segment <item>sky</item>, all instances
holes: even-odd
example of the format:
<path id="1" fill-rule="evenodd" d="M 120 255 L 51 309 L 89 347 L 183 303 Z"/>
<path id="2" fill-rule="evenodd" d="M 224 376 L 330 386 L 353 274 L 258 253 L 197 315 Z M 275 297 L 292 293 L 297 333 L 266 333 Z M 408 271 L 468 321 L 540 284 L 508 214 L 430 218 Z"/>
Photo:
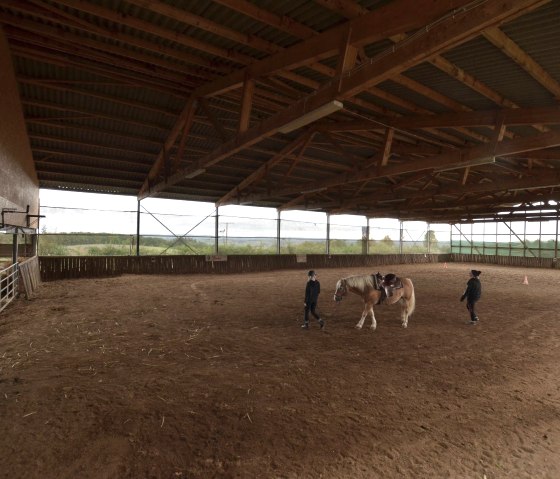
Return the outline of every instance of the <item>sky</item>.
<path id="1" fill-rule="evenodd" d="M 39 227 L 41 232 L 54 233 L 83 232 L 95 233 L 136 234 L 137 197 L 40 189 L 41 214 L 46 218 L 41 218 Z M 211 203 L 193 202 L 152 198 L 141 200 L 141 235 L 172 235 L 213 236 L 215 229 L 215 206 Z M 255 236 L 276 237 L 277 209 L 269 208 L 229 205 L 218 208 L 220 235 L 243 237 Z M 325 213 L 292 210 L 281 212 L 281 237 L 300 238 L 326 238 L 327 217 Z M 362 229 L 367 225 L 367 217 L 355 215 L 330 215 L 330 238 L 335 239 L 362 239 Z M 370 239 L 381 239 L 387 235 L 394 239 L 399 237 L 399 221 L 395 219 L 370 219 Z M 405 241 L 423 241 L 427 226 L 424 222 L 405 222 Z M 449 241 L 449 228 L 445 225 L 433 225 L 438 240 Z"/>
<path id="2" fill-rule="evenodd" d="M 41 218 L 39 228 L 41 232 L 56 233 L 82 232 L 87 233 L 105 233 L 135 235 L 137 228 L 137 200 L 135 196 L 127 196 L 40 189 L 41 214 L 46 218 Z M 215 229 L 215 205 L 208 203 L 148 198 L 141 201 L 141 235 L 206 236 L 214 237 Z M 219 208 L 219 235 L 234 237 L 276 237 L 278 212 L 273 208 L 228 205 Z M 506 241 L 513 235 L 510 226 L 519 237 L 526 235 L 531 240 L 537 240 L 539 233 L 544 241 L 556 238 L 557 221 L 544 222 L 488 223 L 461 226 L 461 232 L 473 241 L 492 240 Z M 286 238 L 300 238 L 319 239 L 326 238 L 327 214 L 318 212 L 294 210 L 281 212 L 281 237 Z M 355 215 L 330 215 L 330 239 L 360 240 L 367 223 L 366 217 Z M 370 239 L 379 240 L 387 236 L 398 241 L 400 234 L 400 222 L 396 219 L 370 218 Z M 423 241 L 428 227 L 425 222 L 404 222 L 403 240 L 408 241 Z M 437 240 L 447 242 L 450 238 L 450 230 L 458 237 L 460 231 L 447 225 L 429 225 L 435 233 Z"/>

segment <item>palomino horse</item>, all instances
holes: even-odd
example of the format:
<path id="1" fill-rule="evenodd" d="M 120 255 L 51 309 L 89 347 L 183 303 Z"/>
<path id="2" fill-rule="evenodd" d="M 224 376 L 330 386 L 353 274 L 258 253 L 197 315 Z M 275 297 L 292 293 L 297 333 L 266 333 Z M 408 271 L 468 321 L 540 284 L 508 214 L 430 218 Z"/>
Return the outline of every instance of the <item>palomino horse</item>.
<path id="1" fill-rule="evenodd" d="M 383 278 L 379 273 L 375 276 L 371 275 L 363 275 L 351 276 L 338 280 L 334 296 L 335 302 L 340 302 L 345 295 L 349 292 L 353 293 L 361 297 L 364 302 L 364 308 L 360 319 L 355 328 L 361 329 L 368 314 L 371 313 L 372 321 L 371 329 L 375 330 L 377 325 L 373 309 L 374 305 L 380 304 L 380 300 L 382 300 L 384 291 L 378 288 L 378 284 Z M 399 278 L 403 286 L 392 290 L 392 294 L 383 299 L 382 304 L 394 304 L 400 301 L 401 307 L 401 317 L 402 327 L 406 328 L 408 324 L 408 319 L 415 309 L 415 295 L 412 281 L 408 278 Z M 388 275 L 384 278 L 392 277 L 398 279 L 393 275 Z"/>

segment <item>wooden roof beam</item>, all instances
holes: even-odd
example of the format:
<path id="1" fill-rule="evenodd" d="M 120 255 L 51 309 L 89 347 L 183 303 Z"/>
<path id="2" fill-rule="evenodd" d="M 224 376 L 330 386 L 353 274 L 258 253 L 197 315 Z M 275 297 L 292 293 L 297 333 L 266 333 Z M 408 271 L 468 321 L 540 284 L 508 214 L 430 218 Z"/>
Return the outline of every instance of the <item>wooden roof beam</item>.
<path id="1" fill-rule="evenodd" d="M 279 17 L 244 0 L 222 0 L 217 3 L 225 5 L 250 17 L 303 39 L 310 38 L 318 33 L 306 26 L 293 21 L 289 21 L 284 17 Z M 350 70 L 355 65 L 358 49 L 350 44 L 351 38 L 351 24 L 349 24 L 346 34 L 343 38 L 339 58 L 337 76 L 338 78 L 345 72 Z M 330 9 L 340 8 L 344 10 L 343 15 L 349 18 L 353 18 L 371 13 L 370 11 L 351 1 L 340 2 L 324 1 L 317 2 Z M 488 141 L 487 138 L 474 132 L 464 130 L 460 131 L 469 137 L 473 137 L 480 141 Z M 408 104 L 404 107 L 412 111 L 417 111 L 417 107 L 412 104 Z M 401 106 L 399 99 L 392 97 L 391 102 Z M 448 135 L 447 139 L 452 142 L 457 142 L 456 138 Z M 384 98 L 382 89 L 377 96 Z M 437 136 L 442 136 L 443 132 L 435 132 Z M 418 85 L 414 85 L 413 90 L 418 91 Z M 399 34 L 392 37 L 400 38 Z M 412 80 L 408 82 L 409 87 Z M 407 35 L 402 35 L 403 39 Z M 435 91 L 432 96 L 437 94 Z M 371 93 L 375 93 L 370 89 Z M 370 104 L 367 108 L 371 108 Z"/>
<path id="2" fill-rule="evenodd" d="M 477 79 L 441 56 L 435 56 L 429 61 L 435 66 L 452 77 L 484 96 L 495 102 L 497 104 L 509 108 L 517 108 L 520 106 L 499 94 Z M 546 127 L 538 125 L 533 125 L 536 130 L 543 131 L 547 131 Z"/>
<path id="3" fill-rule="evenodd" d="M 323 59 L 332 57 L 338 53 L 349 29 L 352 29 L 349 44 L 356 47 L 384 39 L 391 35 L 420 28 L 455 8 L 463 6 L 470 2 L 463 0 L 454 0 L 450 2 L 435 2 L 428 0 L 396 0 L 387 5 L 345 24 L 312 37 L 282 51 L 254 63 L 248 67 L 250 76 L 255 78 L 269 75 L 282 70 L 288 70 L 309 65 Z M 237 88 L 243 81 L 245 72 L 239 71 L 228 76 L 217 80 L 199 89 L 196 94 L 202 96 L 210 96 L 219 94 L 232 88 Z"/>
<path id="4" fill-rule="evenodd" d="M 169 178 L 170 184 L 174 184 L 206 168 L 278 131 L 286 124 L 336 99 L 346 99 L 445 50 L 470 39 L 484 29 L 521 14 L 525 11 L 546 2 L 543 0 L 488 0 L 462 13 L 447 17 L 445 21 L 436 24 L 425 34 L 409 38 L 406 46 L 398 49 L 391 55 L 387 55 L 355 71 L 353 75 L 344 76 L 338 84 L 331 84 L 287 108 L 253 128 L 222 145 L 208 155 L 197 164 Z M 370 23 L 362 24 L 360 20 L 365 19 L 376 22 L 383 18 L 385 28 L 384 33 L 390 33 L 392 27 L 402 31 L 403 23 L 413 22 L 413 17 L 423 10 L 417 8 L 417 0 L 414 8 L 395 12 L 391 7 L 403 7 L 402 2 L 396 1 L 381 9 L 386 13 L 390 12 L 396 17 L 390 18 L 366 15 L 352 21 L 352 38 L 362 26 L 369 39 L 375 30 Z M 334 36 L 331 31 L 312 38 L 294 47 L 311 47 L 310 43 L 318 39 L 321 46 L 321 40 L 334 39 L 333 49 L 340 49 L 341 35 L 349 26 L 334 29 Z M 139 197 L 143 198 L 164 189 L 166 184 L 161 183 L 140 191 Z M 260 68 L 277 59 L 277 55 L 283 55 L 295 48 L 292 48 L 256 63 Z M 210 86 L 201 88 L 194 93 L 195 97 L 214 91 L 217 84 L 213 82 Z M 166 143 L 175 141 L 178 128 L 176 124 Z M 252 65 L 248 71 L 253 75 L 258 76 Z M 313 51 L 308 48 L 304 54 L 312 55 Z M 289 56 L 292 62 L 299 56 Z M 276 69 L 277 64 L 267 66 Z M 327 46 L 323 45 L 321 51 L 325 51 Z M 244 76 L 246 72 L 242 71 L 238 74 Z"/>
<path id="5" fill-rule="evenodd" d="M 101 112 L 94 112 L 76 107 L 35 100 L 22 99 L 22 104 L 29 105 L 50 110 L 80 114 L 85 114 L 91 117 L 103 118 L 102 119 L 116 122 L 133 124 L 144 128 L 148 128 L 152 130 L 157 130 L 161 132 L 167 132 L 167 127 L 148 122 L 142 122 L 129 117 L 119 117 L 115 115 L 111 115 Z"/>
<path id="6" fill-rule="evenodd" d="M 59 52 L 50 52 L 40 51 L 34 46 L 23 46 L 14 42 L 11 46 L 11 50 L 14 56 L 43 62 L 63 68 L 72 67 L 82 71 L 117 80 L 130 88 L 145 88 L 156 92 L 160 92 L 174 97 L 185 102 L 186 96 L 185 89 L 180 87 L 180 85 L 162 78 L 143 76 L 141 77 L 137 74 L 114 67 L 100 66 L 92 61 L 72 58 Z"/>
<path id="7" fill-rule="evenodd" d="M 47 40 L 7 27 L 6 32 L 9 39 L 18 41 L 11 50 L 17 53 L 28 48 L 33 48 L 31 55 L 37 58 L 48 58 L 48 52 L 56 52 L 61 59 L 60 53 L 64 53 L 63 57 L 66 64 L 71 63 L 73 58 L 76 65 L 81 65 L 85 64 L 87 69 L 91 63 L 104 74 L 107 69 L 116 69 L 123 75 L 134 78 L 141 74 L 140 81 L 151 78 L 158 79 L 160 83 L 171 82 L 173 90 L 177 91 L 182 88 L 183 96 L 187 97 L 187 92 L 200 83 L 200 79 L 194 80 L 185 72 L 181 72 L 176 69 L 172 71 L 168 69 L 168 65 L 156 65 L 155 61 L 151 67 L 144 61 L 137 61 L 125 59 L 103 51 L 87 48 L 82 48 L 72 43 L 68 44 L 58 42 L 57 39 Z M 99 68 L 100 64 L 103 68 Z"/>
<path id="8" fill-rule="evenodd" d="M 1 14 L 0 22 L 40 34 L 45 35 L 70 42 L 76 45 L 88 45 L 100 50 L 118 52 L 125 57 L 136 58 L 140 57 L 147 58 L 149 63 L 158 63 L 162 54 L 197 67 L 190 69 L 193 75 L 199 75 L 205 78 L 211 78 L 210 72 L 219 72 L 226 74 L 232 70 L 225 65 L 221 65 L 217 62 L 184 52 L 139 39 L 135 37 L 82 22 L 65 21 L 59 17 L 43 16 L 48 21 L 74 29 L 95 34 L 98 38 L 110 39 L 113 43 L 116 39 L 121 44 L 130 45 L 142 50 L 150 52 L 158 56 L 140 53 L 136 50 L 116 46 L 107 42 L 102 42 L 66 31 L 57 27 L 52 27 L 36 22 L 19 18 L 11 15 Z M 12 9 L 36 16 L 36 7 L 25 7 L 25 3 L 20 2 L 14 5 Z M 99 7 L 99 11 L 104 11 L 107 18 L 118 22 L 119 18 L 123 21 L 115 11 Z M 149 22 L 143 22 L 144 28 L 149 28 Z M 204 67 L 206 71 L 202 71 L 199 67 Z M 179 43 L 175 37 L 175 42 Z"/>
<path id="9" fill-rule="evenodd" d="M 356 173 L 349 173 L 320 181 L 315 181 L 306 185 L 301 185 L 296 188 L 287 188 L 280 191 L 271 191 L 267 196 L 257 195 L 245 198 L 244 202 L 251 202 L 273 197 L 290 196 L 308 190 L 323 188 L 330 188 L 344 184 L 359 182 L 370 179 L 394 176 L 426 170 L 445 168 L 461 168 L 461 165 L 468 166 L 488 158 L 503 156 L 550 147 L 560 146 L 560 132 L 549 132 L 537 136 L 503 141 L 496 145 L 490 144 L 485 144 L 450 152 L 419 160 L 410 161 L 396 165 L 389 165 L 378 171 L 376 167 L 363 170 Z"/>
<path id="10" fill-rule="evenodd" d="M 251 110 L 253 102 L 253 97 L 255 90 L 255 79 L 247 77 L 244 82 L 240 105 L 239 120 L 238 133 L 244 133 L 249 129 L 250 123 Z"/>
<path id="11" fill-rule="evenodd" d="M 263 39 L 255 35 L 237 31 L 212 21 L 206 18 L 191 13 L 183 9 L 177 8 L 160 1 L 148 0 L 128 0 L 128 2 L 138 6 L 192 26 L 238 43 L 256 50 L 264 52 L 270 55 L 283 50 L 283 47 Z M 313 62 L 307 65 L 324 74 L 329 75 L 332 73 L 331 69 L 325 65 Z"/>
<path id="12" fill-rule="evenodd" d="M 384 126 L 399 129 L 450 128 L 459 127 L 470 127 L 493 126 L 499 116 L 503 117 L 503 123 L 509 126 L 531 125 L 535 123 L 560 125 L 560 104 L 548 107 L 518 108 L 444 113 L 432 115 L 417 115 L 395 118 L 384 118 L 377 121 L 362 120 L 336 123 L 322 123 L 315 126 L 319 131 L 364 131 L 381 128 Z"/>
<path id="13" fill-rule="evenodd" d="M 299 146 L 305 142 L 308 137 L 312 136 L 311 132 L 307 131 L 286 145 L 276 154 L 246 178 L 238 185 L 223 196 L 216 202 L 216 206 L 221 206 L 234 203 L 231 199 L 254 182 L 266 176 L 267 172 L 277 164 L 284 160 L 284 158 Z"/>
<path id="14" fill-rule="evenodd" d="M 226 50 L 198 40 L 188 35 L 180 34 L 158 26 L 153 23 L 136 18 L 129 15 L 122 15 L 113 9 L 103 7 L 84 0 L 57 0 L 56 3 L 103 19 L 163 38 L 171 42 L 212 55 L 239 64 L 246 65 L 255 59 L 235 52 L 231 50 Z M 143 43 L 139 45 L 139 39 L 112 30 L 111 37 L 115 40 L 151 50 L 161 50 L 161 45 L 155 44 L 147 45 Z M 228 66 L 215 61 L 210 63 L 204 58 L 193 54 L 190 61 L 195 64 L 206 66 L 211 69 L 227 68 Z M 96 29 L 92 24 L 88 29 L 93 28 L 96 34 L 103 32 L 107 35 L 108 30 Z M 86 27 L 82 23 L 82 28 Z"/>
<path id="15" fill-rule="evenodd" d="M 560 100 L 560 83 L 550 75 L 529 55 L 524 51 L 512 40 L 498 28 L 497 27 L 487 29 L 483 32 L 483 36 L 512 59 L 526 71 L 536 80 L 550 92 L 554 95 L 557 100 Z"/>
<path id="16" fill-rule="evenodd" d="M 281 16 L 258 7 L 254 4 L 246 0 L 214 0 L 214 2 L 222 5 L 272 27 L 301 39 L 313 37 L 317 34 L 314 30 L 300 23 L 285 15 Z"/>
<path id="17" fill-rule="evenodd" d="M 538 175 L 529 176 L 522 178 L 515 178 L 493 182 L 487 182 L 475 184 L 463 185 L 458 184 L 451 186 L 444 186 L 427 191 L 399 192 L 397 196 L 387 188 L 385 192 L 381 191 L 376 196 L 374 202 L 387 201 L 397 198 L 404 200 L 415 199 L 425 199 L 427 200 L 440 195 L 446 195 L 450 197 L 465 197 L 463 206 L 467 206 L 471 198 L 483 195 L 494 195 L 502 192 L 509 193 L 533 189 L 546 189 L 560 186 L 560 173 L 556 172 L 550 173 L 546 171 Z M 371 194 L 359 198 L 355 198 L 345 201 L 339 205 L 342 208 L 351 209 L 359 205 L 365 205 L 372 202 Z M 325 206 L 332 208 L 338 206 L 334 203 Z"/>

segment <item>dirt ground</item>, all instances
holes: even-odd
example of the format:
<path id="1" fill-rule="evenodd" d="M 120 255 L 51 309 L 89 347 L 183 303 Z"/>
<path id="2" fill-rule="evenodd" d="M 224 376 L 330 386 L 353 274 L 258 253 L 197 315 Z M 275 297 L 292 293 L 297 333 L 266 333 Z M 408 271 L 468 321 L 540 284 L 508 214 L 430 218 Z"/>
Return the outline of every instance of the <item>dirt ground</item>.
<path id="1" fill-rule="evenodd" d="M 285 271 L 237 275 L 137 276 L 44 283 L 34 301 L 18 300 L 0 315 L 0 478 L 170 478 L 370 478 L 560 478 L 560 352 L 559 303 L 560 271 L 460 264 L 386 266 L 380 271 L 410 277 L 415 284 L 417 308 L 406 329 L 401 328 L 398 306 L 376 306 L 377 330 L 355 330 L 362 306 L 358 297 L 350 294 L 336 307 L 333 297 L 336 280 L 349 275 L 371 273 L 363 268 L 318 270 L 322 291 L 318 305 L 327 324 L 323 333 L 314 322 L 308 331 L 301 330 L 306 271 Z M 482 270 L 483 297 L 479 305 L 480 325 L 468 326 L 466 307 L 459 301 L 472 267 Z M 530 285 L 522 284 L 526 274 Z"/>

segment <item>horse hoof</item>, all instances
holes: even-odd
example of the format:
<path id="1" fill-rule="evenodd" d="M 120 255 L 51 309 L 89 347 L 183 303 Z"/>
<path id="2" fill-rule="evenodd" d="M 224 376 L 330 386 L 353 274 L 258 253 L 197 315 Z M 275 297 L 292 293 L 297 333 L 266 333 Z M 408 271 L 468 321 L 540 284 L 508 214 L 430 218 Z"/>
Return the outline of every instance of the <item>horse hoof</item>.
<path id="1" fill-rule="evenodd" d="M 362 326 L 358 325 L 357 326 L 356 324 L 355 329 L 361 330 L 362 328 Z"/>
<path id="2" fill-rule="evenodd" d="M 407 328 L 407 324 L 405 323 L 403 323 L 402 326 L 403 328 Z"/>

